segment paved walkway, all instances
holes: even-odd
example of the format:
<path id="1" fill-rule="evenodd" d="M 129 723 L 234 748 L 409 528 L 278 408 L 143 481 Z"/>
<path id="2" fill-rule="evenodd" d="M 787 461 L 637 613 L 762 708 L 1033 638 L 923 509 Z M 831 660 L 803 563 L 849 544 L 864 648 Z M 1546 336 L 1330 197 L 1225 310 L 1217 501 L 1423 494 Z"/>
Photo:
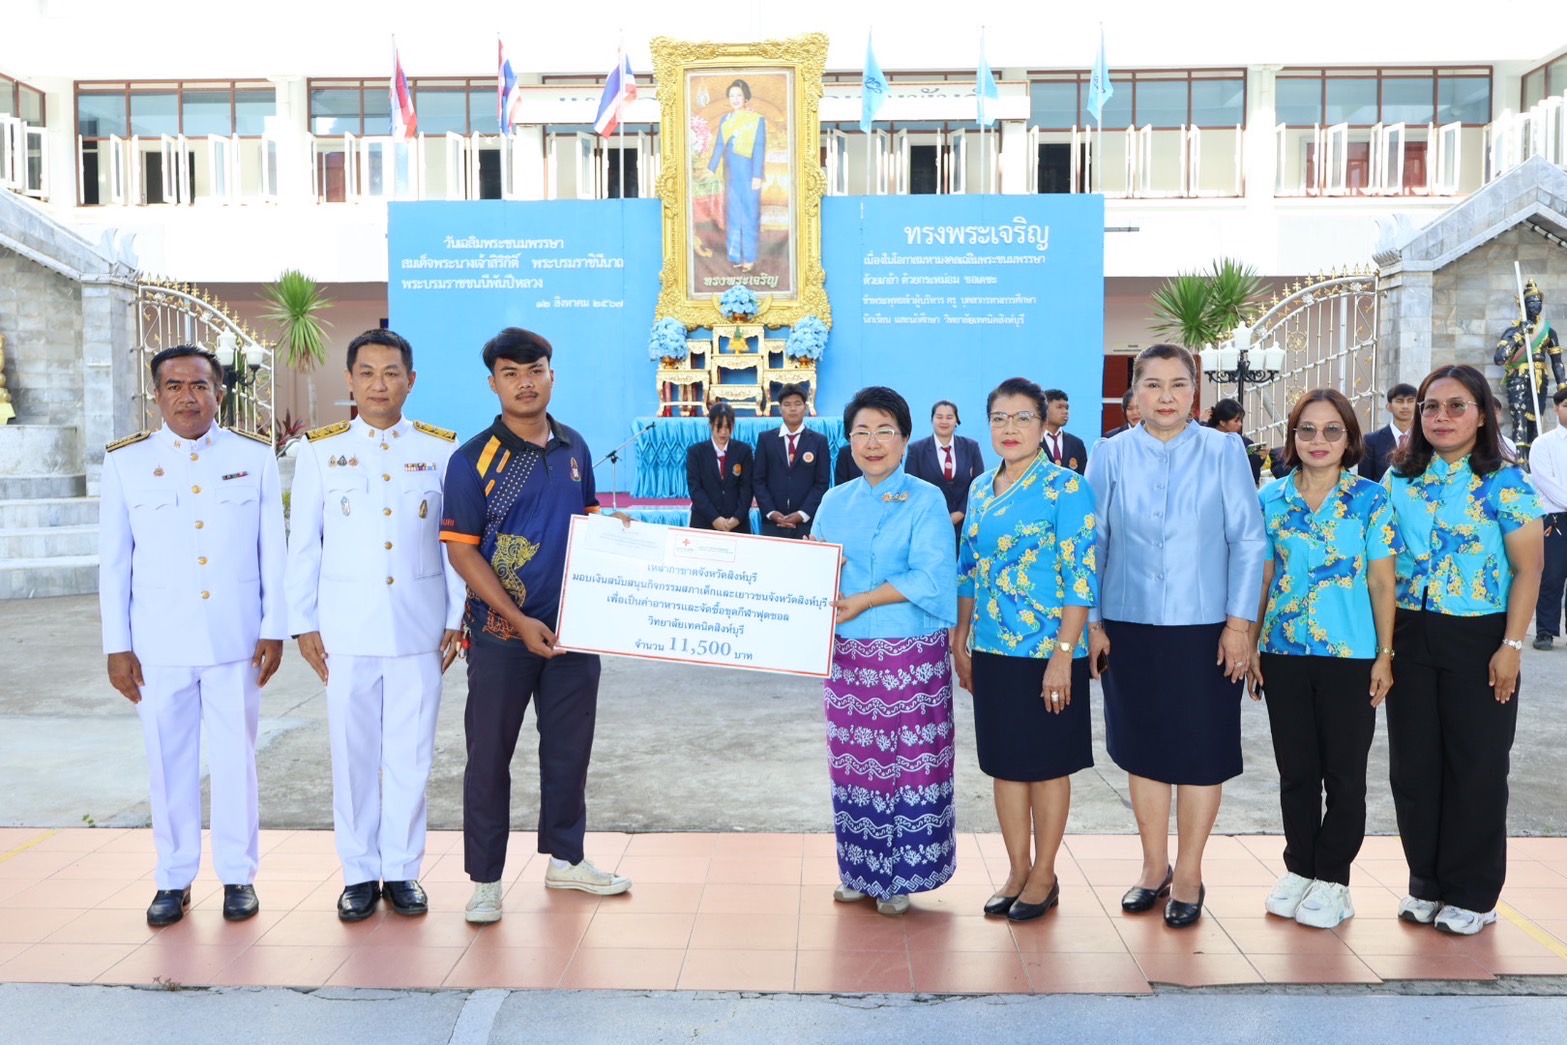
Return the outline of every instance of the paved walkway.
<path id="1" fill-rule="evenodd" d="M 1513 976 L 1567 977 L 1567 839 L 1515 839 L 1499 923 L 1476 938 L 1452 938 L 1393 918 L 1406 873 L 1396 838 L 1370 838 L 1354 871 L 1356 917 L 1334 932 L 1310 930 L 1262 914 L 1262 900 L 1278 873 L 1279 838 L 1271 836 L 1217 837 L 1204 864 L 1210 900 L 1203 920 L 1191 931 L 1169 931 L 1157 915 L 1123 916 L 1117 900 L 1139 867 L 1135 837 L 1072 835 L 1061 860 L 1062 906 L 1037 922 L 1015 925 L 981 916 L 980 907 L 1006 872 L 999 835 L 961 835 L 958 877 L 898 919 L 879 916 L 869 904 L 838 905 L 829 896 L 837 877 L 832 836 L 791 834 L 592 834 L 587 851 L 602 866 L 617 866 L 637 881 L 630 895 L 606 899 L 542 888 L 543 859 L 532 854 L 532 835 L 513 835 L 503 921 L 483 929 L 466 925 L 460 912 L 470 893 L 456 832 L 433 833 L 425 878 L 433 911 L 420 919 L 379 913 L 356 926 L 337 921 L 338 868 L 329 831 L 264 831 L 258 889 L 263 913 L 234 926 L 220 919 L 221 889 L 208 870 L 197 880 L 195 904 L 183 922 L 159 931 L 145 925 L 144 909 L 151 896 L 152 840 L 148 830 L 0 828 L 0 982 L 323 988 L 531 988 L 894 994 L 1149 994 L 1155 986 L 1380 984 L 1386 981 L 1447 981 L 1451 989 Z"/>

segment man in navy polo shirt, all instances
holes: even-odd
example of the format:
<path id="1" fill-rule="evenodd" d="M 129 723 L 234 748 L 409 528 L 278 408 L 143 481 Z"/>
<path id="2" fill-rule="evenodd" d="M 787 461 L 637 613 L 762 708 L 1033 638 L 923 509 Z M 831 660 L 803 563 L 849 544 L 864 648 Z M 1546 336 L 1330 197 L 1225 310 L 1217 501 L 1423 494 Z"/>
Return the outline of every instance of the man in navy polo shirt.
<path id="1" fill-rule="evenodd" d="M 537 851 L 551 856 L 545 886 L 608 895 L 626 892 L 630 880 L 598 869 L 582 853 L 586 819 L 585 787 L 594 733 L 600 664 L 598 656 L 556 651 L 555 636 L 563 565 L 571 517 L 599 511 L 590 453 L 581 435 L 547 414 L 554 379 L 550 342 L 526 330 L 507 327 L 486 344 L 482 355 L 502 411 L 491 426 L 455 451 L 446 472 L 442 534 L 453 567 L 467 583 L 468 691 L 465 726 L 468 759 L 464 779 L 465 869 L 477 886 L 464 915 L 469 923 L 489 923 L 501 918 L 501 885 L 510 821 L 511 761 L 529 700 L 536 701 L 541 787 Z"/>

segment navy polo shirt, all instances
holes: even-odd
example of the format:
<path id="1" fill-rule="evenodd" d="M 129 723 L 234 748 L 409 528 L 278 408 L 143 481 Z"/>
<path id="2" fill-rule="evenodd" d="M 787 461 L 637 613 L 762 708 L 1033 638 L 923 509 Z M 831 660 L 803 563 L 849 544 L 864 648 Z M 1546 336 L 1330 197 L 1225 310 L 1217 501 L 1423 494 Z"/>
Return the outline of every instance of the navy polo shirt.
<path id="1" fill-rule="evenodd" d="M 476 545 L 523 613 L 555 629 L 571 517 L 598 511 L 591 456 L 581 434 L 547 416 L 551 435 L 543 448 L 515 436 L 498 415 L 491 427 L 454 451 L 446 472 L 441 540 Z M 465 620 L 473 640 L 520 641 L 510 625 L 470 591 Z"/>

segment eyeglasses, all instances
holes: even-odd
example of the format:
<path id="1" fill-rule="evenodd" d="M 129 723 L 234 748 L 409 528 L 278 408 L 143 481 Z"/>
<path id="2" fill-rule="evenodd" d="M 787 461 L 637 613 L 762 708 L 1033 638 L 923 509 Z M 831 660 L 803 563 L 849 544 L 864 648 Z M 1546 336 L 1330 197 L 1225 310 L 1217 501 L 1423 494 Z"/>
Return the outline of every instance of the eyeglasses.
<path id="1" fill-rule="evenodd" d="M 1345 437 L 1346 429 L 1340 425 L 1332 424 L 1319 428 L 1311 424 L 1301 424 L 1294 429 L 1298 441 L 1308 443 L 1315 441 L 1319 435 L 1330 443 L 1337 443 Z"/>
<path id="2" fill-rule="evenodd" d="M 1434 417 L 1445 410 L 1448 417 L 1457 418 L 1464 416 L 1469 407 L 1478 407 L 1478 403 L 1471 400 L 1452 399 L 1444 401 L 1443 400 L 1422 400 L 1418 405 L 1423 416 Z"/>
<path id="3" fill-rule="evenodd" d="M 901 437 L 901 432 L 897 429 L 889 427 L 884 427 L 873 430 L 865 429 L 857 429 L 849 433 L 849 438 L 854 442 L 861 445 L 867 444 L 873 439 L 880 444 L 892 441 Z"/>
<path id="4" fill-rule="evenodd" d="M 989 415 L 989 423 L 992 428 L 1002 428 L 1006 426 L 1009 420 L 1015 421 L 1019 426 L 1025 426 L 1039 419 L 1040 415 L 1031 411 L 1022 411 L 1014 413 L 994 412 Z"/>

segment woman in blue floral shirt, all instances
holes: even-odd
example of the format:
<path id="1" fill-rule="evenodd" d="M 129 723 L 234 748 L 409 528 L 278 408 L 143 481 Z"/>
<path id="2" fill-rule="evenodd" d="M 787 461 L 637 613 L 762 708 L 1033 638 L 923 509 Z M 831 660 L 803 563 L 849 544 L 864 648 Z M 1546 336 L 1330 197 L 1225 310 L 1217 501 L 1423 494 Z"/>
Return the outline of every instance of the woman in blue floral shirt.
<path id="1" fill-rule="evenodd" d="M 1418 393 L 1418 421 L 1386 477 L 1404 546 L 1397 559 L 1397 609 L 1394 634 L 1397 680 L 1387 699 L 1391 783 L 1400 835 L 1410 871 L 1409 893 L 1400 904 L 1398 917 L 1454 934 L 1473 935 L 1495 920 L 1495 907 L 1505 878 L 1509 756 L 1516 725 L 1521 651 L 1539 586 L 1543 560 L 1543 507 L 1524 473 L 1503 453 L 1495 421 L 1500 412 L 1488 382 L 1474 367 L 1441 366 L 1424 379 Z"/>
<path id="2" fill-rule="evenodd" d="M 1386 489 L 1347 470 L 1363 457 L 1362 435 L 1351 404 L 1335 389 L 1317 389 L 1302 397 L 1291 412 L 1282 456 L 1293 472 L 1260 494 L 1270 554 L 1265 566 L 1261 612 L 1252 632 L 1261 642 L 1251 658 L 1250 679 L 1253 698 L 1265 696 L 1279 775 L 1286 871 L 1265 901 L 1267 912 L 1315 928 L 1333 928 L 1354 914 L 1348 888 L 1351 865 L 1365 839 L 1367 758 L 1375 730 L 1376 711 L 1392 684 L 1392 640 L 1395 588 L 1394 557 L 1400 545 Z"/>
<path id="3" fill-rule="evenodd" d="M 1017 921 L 1039 917 L 1058 904 L 1060 888 L 1054 862 L 1066 827 L 1070 798 L 1070 773 L 1092 765 L 1088 654 L 1084 638 L 1088 612 L 1097 595 L 1094 500 L 1086 481 L 1073 471 L 1051 463 L 1040 447 L 1046 406 L 1044 392 L 1033 382 L 1015 377 L 1004 382 L 989 396 L 987 411 L 993 447 L 1001 462 L 972 482 L 959 552 L 958 621 L 953 644 L 959 683 L 974 694 L 975 736 L 981 770 L 993 778 L 994 801 L 1009 860 L 1009 877 L 983 911 Z"/>

